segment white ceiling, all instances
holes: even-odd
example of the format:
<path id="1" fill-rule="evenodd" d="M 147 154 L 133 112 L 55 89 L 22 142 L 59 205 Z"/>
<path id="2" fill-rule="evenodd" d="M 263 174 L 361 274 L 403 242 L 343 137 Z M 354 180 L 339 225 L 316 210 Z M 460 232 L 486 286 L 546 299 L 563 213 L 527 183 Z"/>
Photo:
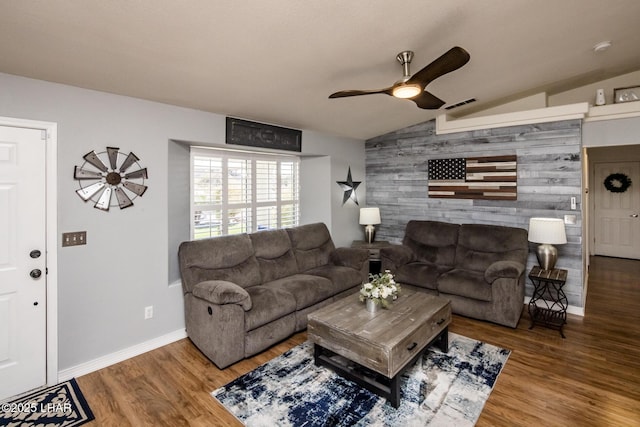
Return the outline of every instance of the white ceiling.
<path id="1" fill-rule="evenodd" d="M 380 95 L 328 100 L 329 93 L 346 89 L 376 89 L 390 86 L 403 75 L 394 55 L 403 50 L 415 51 L 412 69 L 414 73 L 457 44 L 472 55 L 469 64 L 431 83 L 426 89 L 451 104 L 473 97 L 477 98 L 474 108 L 541 91 L 557 92 L 640 69 L 640 0 L 627 0 L 195 0 L 1 0 L 0 5 L 0 72 L 8 73 L 172 104 L 278 125 L 364 139 L 431 119 L 444 111 L 419 110 L 413 102 Z M 606 52 L 594 53 L 593 45 L 607 39 L 614 45 Z"/>

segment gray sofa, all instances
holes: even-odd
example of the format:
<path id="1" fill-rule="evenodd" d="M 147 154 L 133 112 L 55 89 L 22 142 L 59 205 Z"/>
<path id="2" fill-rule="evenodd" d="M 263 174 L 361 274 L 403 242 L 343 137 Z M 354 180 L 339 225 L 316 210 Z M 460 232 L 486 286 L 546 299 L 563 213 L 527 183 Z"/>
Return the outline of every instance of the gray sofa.
<path id="1" fill-rule="evenodd" d="M 364 249 L 336 248 L 325 224 L 317 223 L 287 229 L 271 230 L 185 242 L 180 245 L 178 256 L 182 279 L 187 334 L 196 346 L 221 369 L 246 357 L 256 354 L 307 326 L 307 314 L 359 288 L 368 276 L 368 251 Z"/>
<path id="2" fill-rule="evenodd" d="M 387 269 L 394 273 L 397 282 L 414 287 L 419 290 L 443 296 L 451 300 L 453 312 L 464 316 L 485 320 L 516 328 L 524 306 L 525 275 L 528 253 L 527 231 L 523 229 L 493 225 L 471 224 L 460 225 L 436 221 L 422 221 L 414 220 L 407 222 L 403 244 L 380 249 L 382 270 Z"/>

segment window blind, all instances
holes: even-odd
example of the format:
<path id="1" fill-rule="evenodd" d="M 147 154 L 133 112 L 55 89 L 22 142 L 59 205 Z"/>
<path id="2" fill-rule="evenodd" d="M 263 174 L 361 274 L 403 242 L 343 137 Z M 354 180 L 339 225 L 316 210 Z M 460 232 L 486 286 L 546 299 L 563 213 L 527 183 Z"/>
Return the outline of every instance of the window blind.
<path id="1" fill-rule="evenodd" d="M 193 240 L 197 239 L 262 230 L 296 226 L 299 220 L 299 159 L 295 156 L 275 155 L 216 149 L 191 148 L 191 155 L 191 233 Z"/>

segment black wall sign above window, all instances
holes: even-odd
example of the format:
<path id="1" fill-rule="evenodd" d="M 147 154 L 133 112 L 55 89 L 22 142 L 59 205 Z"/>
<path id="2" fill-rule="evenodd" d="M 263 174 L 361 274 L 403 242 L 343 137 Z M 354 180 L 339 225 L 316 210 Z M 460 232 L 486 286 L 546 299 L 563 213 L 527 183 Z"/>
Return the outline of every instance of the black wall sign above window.
<path id="1" fill-rule="evenodd" d="M 235 118 L 226 117 L 226 144 L 276 149 L 301 152 L 301 131 L 287 128 L 243 120 Z"/>

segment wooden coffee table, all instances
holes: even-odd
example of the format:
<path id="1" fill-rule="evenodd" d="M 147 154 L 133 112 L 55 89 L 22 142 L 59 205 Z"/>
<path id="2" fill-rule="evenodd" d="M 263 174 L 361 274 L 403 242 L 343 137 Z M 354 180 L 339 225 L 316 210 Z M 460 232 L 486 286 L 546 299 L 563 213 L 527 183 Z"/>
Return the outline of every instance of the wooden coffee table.
<path id="1" fill-rule="evenodd" d="M 379 308 L 375 314 L 366 311 L 365 304 L 359 301 L 357 293 L 335 302 L 308 315 L 308 337 L 314 344 L 314 358 L 316 365 L 327 366 L 343 376 L 387 399 L 396 409 L 399 405 L 400 395 L 399 380 L 403 371 L 412 365 L 431 344 L 438 343 L 443 352 L 448 352 L 448 326 L 451 321 L 451 304 L 447 299 L 407 289 L 403 289 L 398 299 L 392 303 L 389 309 Z"/>

